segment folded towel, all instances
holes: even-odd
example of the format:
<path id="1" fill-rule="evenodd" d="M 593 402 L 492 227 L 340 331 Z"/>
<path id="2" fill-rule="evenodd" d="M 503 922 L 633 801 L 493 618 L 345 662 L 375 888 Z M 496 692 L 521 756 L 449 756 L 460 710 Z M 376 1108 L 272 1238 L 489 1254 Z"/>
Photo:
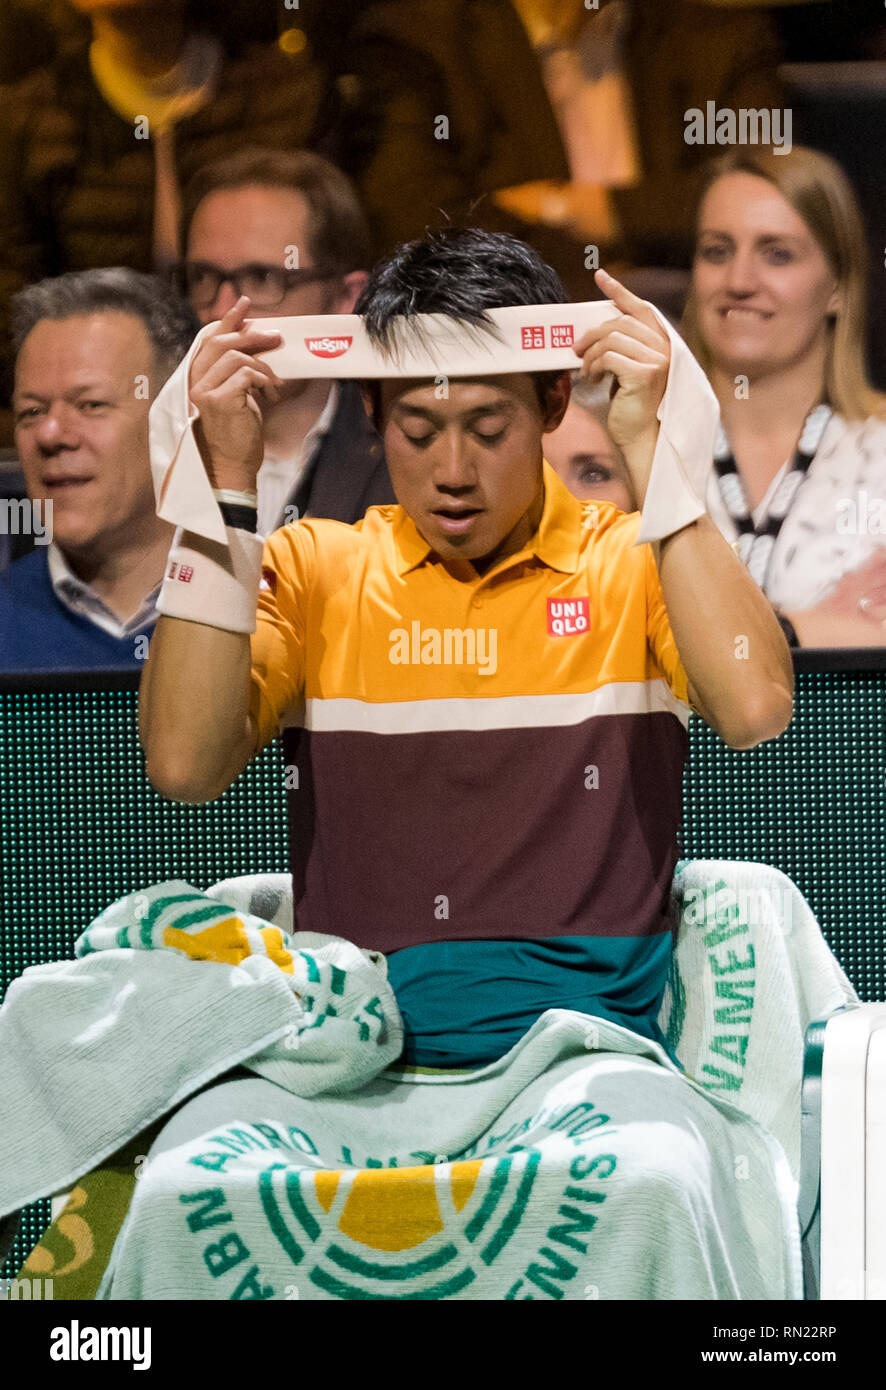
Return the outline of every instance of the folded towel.
<path id="1" fill-rule="evenodd" d="M 76 942 L 77 959 L 31 967 L 10 985 L 0 1012 L 0 1115 L 0 1215 L 65 1187 L 204 1084 L 241 1063 L 295 1093 L 310 1096 L 327 1089 L 343 1093 L 360 1087 L 402 1052 L 403 1026 L 386 974 L 353 944 L 333 936 L 311 949 L 298 949 L 300 939 L 218 902 L 182 881 L 169 881 L 120 899 L 99 916 Z"/>

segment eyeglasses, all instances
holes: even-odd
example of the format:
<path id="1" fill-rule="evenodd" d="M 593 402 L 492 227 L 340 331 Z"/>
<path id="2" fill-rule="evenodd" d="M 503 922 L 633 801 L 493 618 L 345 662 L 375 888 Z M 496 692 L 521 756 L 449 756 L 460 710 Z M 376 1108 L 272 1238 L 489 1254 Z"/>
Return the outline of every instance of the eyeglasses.
<path id="1" fill-rule="evenodd" d="M 223 283 L 230 283 L 237 296 L 246 295 L 255 309 L 271 309 L 279 307 L 288 293 L 299 286 L 341 278 L 341 272 L 325 272 L 314 267 L 299 269 L 285 269 L 271 264 L 255 263 L 246 264 L 229 271 L 208 262 L 180 262 L 173 271 L 178 289 L 198 309 L 205 309 L 213 304 Z"/>

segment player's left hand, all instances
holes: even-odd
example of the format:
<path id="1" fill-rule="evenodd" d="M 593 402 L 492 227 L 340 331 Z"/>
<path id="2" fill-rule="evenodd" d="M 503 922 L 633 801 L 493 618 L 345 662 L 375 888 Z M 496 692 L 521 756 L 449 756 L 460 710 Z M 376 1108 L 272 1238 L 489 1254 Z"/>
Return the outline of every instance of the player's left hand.
<path id="1" fill-rule="evenodd" d="M 581 359 L 580 374 L 596 383 L 608 372 L 616 378 L 607 423 L 609 433 L 622 450 L 629 452 L 632 446 L 656 437 L 658 428 L 657 411 L 665 391 L 670 361 L 670 339 L 650 305 L 632 293 L 613 277 L 601 269 L 595 273 L 595 282 L 620 313 L 598 327 L 588 330 L 574 346 Z"/>

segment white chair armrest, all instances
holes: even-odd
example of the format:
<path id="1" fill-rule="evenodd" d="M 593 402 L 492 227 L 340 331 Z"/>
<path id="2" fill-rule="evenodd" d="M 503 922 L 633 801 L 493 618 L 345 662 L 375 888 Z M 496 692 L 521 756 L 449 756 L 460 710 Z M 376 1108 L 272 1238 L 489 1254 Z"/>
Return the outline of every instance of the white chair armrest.
<path id="1" fill-rule="evenodd" d="M 867 1003 L 838 1012 L 826 1021 L 821 1078 L 821 1299 L 861 1300 L 884 1295 L 882 1284 L 878 1295 L 873 1292 L 873 1284 L 883 1279 L 883 1237 L 881 1233 L 878 1268 L 871 1268 L 866 1247 L 870 1215 L 868 1207 L 872 1194 L 882 1210 L 886 1200 L 882 1190 L 883 1166 L 877 1176 L 872 1166 L 879 1145 L 881 1160 L 886 1128 L 886 1102 L 880 1096 L 871 1104 L 872 1081 L 880 1092 L 886 1073 L 886 1003 Z M 879 1114 L 879 1123 L 873 1139 L 869 1130 L 869 1120 Z"/>

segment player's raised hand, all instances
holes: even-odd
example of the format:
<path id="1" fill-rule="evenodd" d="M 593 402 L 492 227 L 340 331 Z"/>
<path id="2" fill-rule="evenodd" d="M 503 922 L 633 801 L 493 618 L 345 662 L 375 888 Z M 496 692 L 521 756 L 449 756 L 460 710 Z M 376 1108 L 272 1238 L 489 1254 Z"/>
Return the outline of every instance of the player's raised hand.
<path id="1" fill-rule="evenodd" d="M 595 275 L 596 283 L 618 311 L 614 317 L 585 333 L 574 346 L 581 359 L 580 374 L 598 382 L 608 372 L 616 378 L 606 427 L 616 443 L 627 453 L 634 444 L 656 437 L 658 425 L 656 414 L 665 390 L 670 360 L 670 338 L 649 304 L 636 296 L 605 271 L 599 269 Z"/>
<path id="2" fill-rule="evenodd" d="M 280 332 L 260 329 L 260 320 L 247 321 L 249 299 L 243 295 L 204 339 L 192 362 L 189 377 L 189 399 L 200 412 L 193 431 L 212 486 L 248 491 L 254 489 L 264 450 L 261 401 L 272 402 L 278 399 L 283 382 L 269 365 L 254 356 L 280 345 Z"/>

